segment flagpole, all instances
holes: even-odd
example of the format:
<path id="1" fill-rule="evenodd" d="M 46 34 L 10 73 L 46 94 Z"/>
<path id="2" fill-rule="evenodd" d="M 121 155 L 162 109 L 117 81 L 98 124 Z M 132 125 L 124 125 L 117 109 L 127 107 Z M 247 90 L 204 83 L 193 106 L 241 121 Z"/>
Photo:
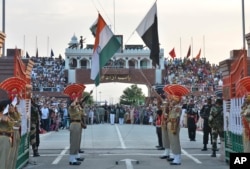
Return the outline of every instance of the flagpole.
<path id="1" fill-rule="evenodd" d="M 191 36 L 191 47 L 192 55 L 192 59 L 194 57 L 193 54 L 193 38 Z"/>
<path id="2" fill-rule="evenodd" d="M 37 35 L 36 38 L 36 47 L 35 51 L 37 51 Z"/>
<path id="3" fill-rule="evenodd" d="M 245 51 L 245 17 L 244 12 L 245 14 L 244 9 L 244 0 L 242 0 L 242 22 L 243 36 L 243 48 Z"/>
<path id="4" fill-rule="evenodd" d="M 113 8 L 114 12 L 114 35 L 115 33 L 115 0 L 113 0 L 113 6 L 114 10 Z"/>
<path id="5" fill-rule="evenodd" d="M 205 57 L 205 35 L 203 35 L 203 49 L 204 59 Z"/>
<path id="6" fill-rule="evenodd" d="M 5 32 L 5 0 L 3 0 L 2 3 L 2 30 L 4 34 Z M 5 41 L 3 41 L 2 50 L 2 56 L 5 56 Z"/>
<path id="7" fill-rule="evenodd" d="M 181 41 L 181 37 L 180 39 L 180 56 L 182 59 L 182 50 Z"/>
<path id="8" fill-rule="evenodd" d="M 47 55 L 49 58 L 49 37 L 48 35 L 47 42 Z"/>
<path id="9" fill-rule="evenodd" d="M 23 53 L 24 57 L 23 55 L 24 58 L 26 56 L 25 45 L 25 34 L 24 36 L 23 43 L 24 47 L 23 45 L 23 49 L 24 55 Z"/>

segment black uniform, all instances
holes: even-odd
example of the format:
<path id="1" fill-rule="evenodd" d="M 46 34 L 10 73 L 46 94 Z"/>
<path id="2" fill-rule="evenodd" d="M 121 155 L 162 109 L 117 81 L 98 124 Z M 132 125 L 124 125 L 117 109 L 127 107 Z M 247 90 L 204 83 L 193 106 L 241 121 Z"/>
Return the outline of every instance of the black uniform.
<path id="1" fill-rule="evenodd" d="M 203 122 L 203 142 L 204 146 L 202 150 L 202 151 L 206 151 L 207 150 L 207 146 L 209 138 L 209 134 L 210 136 L 211 144 L 212 142 L 211 128 L 208 123 L 208 119 L 210 114 L 210 112 L 212 105 L 210 97 L 207 101 L 207 104 L 203 106 L 200 112 L 200 116 L 202 117 L 204 121 Z"/>
<path id="2" fill-rule="evenodd" d="M 195 140 L 196 136 L 196 127 L 197 129 L 196 122 L 197 122 L 199 117 L 197 109 L 196 110 L 195 105 L 192 100 L 191 101 L 187 106 L 187 122 L 188 134 L 191 142 L 192 141 L 197 141 Z"/>

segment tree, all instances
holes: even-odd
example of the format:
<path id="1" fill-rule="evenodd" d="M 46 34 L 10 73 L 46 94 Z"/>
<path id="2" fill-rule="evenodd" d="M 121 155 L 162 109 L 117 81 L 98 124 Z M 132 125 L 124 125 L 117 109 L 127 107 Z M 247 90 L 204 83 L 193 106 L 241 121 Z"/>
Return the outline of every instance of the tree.
<path id="1" fill-rule="evenodd" d="M 84 97 L 89 95 L 89 97 L 86 101 L 87 106 L 88 105 L 92 105 L 94 103 L 93 96 L 88 92 L 83 92 L 82 97 L 83 99 Z"/>
<path id="2" fill-rule="evenodd" d="M 143 93 L 141 88 L 140 87 L 139 89 L 137 85 L 131 85 L 130 89 L 128 86 L 123 92 L 123 94 L 120 98 L 120 104 L 131 105 L 139 105 L 143 103 L 144 103 L 145 97 L 145 95 Z"/>

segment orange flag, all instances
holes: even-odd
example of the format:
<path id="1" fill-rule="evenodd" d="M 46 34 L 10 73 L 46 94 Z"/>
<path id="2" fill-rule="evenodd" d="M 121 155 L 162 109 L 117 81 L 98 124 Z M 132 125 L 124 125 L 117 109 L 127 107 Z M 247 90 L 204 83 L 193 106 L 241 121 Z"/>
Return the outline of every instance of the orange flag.
<path id="1" fill-rule="evenodd" d="M 169 52 L 169 54 L 172 58 L 173 60 L 176 56 L 174 48 Z"/>
<path id="2" fill-rule="evenodd" d="M 187 57 L 188 58 L 191 54 L 191 45 L 190 44 L 187 54 L 186 58 Z"/>
<path id="3" fill-rule="evenodd" d="M 200 59 L 201 52 L 201 48 L 199 51 L 199 52 L 196 57 L 197 60 Z"/>

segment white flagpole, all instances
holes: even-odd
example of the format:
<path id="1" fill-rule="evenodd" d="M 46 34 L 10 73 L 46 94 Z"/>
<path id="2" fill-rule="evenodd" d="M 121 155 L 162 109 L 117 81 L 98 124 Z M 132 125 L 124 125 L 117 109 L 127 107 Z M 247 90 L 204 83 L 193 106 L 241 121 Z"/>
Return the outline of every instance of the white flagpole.
<path id="1" fill-rule="evenodd" d="M 25 42 L 25 36 L 24 34 L 23 45 L 24 45 L 23 48 L 23 52 L 24 52 L 23 56 L 25 59 L 26 55 Z"/>
<path id="2" fill-rule="evenodd" d="M 242 0 L 242 22 L 243 36 L 243 48 L 245 51 L 245 21 L 244 8 L 244 0 Z"/>
<path id="3" fill-rule="evenodd" d="M 49 54 L 49 36 L 47 39 L 47 56 L 50 57 Z"/>
<path id="4" fill-rule="evenodd" d="M 114 10 L 113 8 L 114 12 L 114 35 L 115 33 L 115 0 L 113 0 L 113 6 Z"/>
<path id="5" fill-rule="evenodd" d="M 182 50 L 181 41 L 181 37 L 180 39 L 180 56 L 182 59 Z"/>
<path id="6" fill-rule="evenodd" d="M 191 36 L 191 46 L 192 58 L 194 57 L 193 54 L 193 38 Z"/>
<path id="7" fill-rule="evenodd" d="M 204 56 L 203 56 L 205 59 L 205 36 L 203 34 L 203 52 Z"/>
<path id="8" fill-rule="evenodd" d="M 4 34 L 5 32 L 5 0 L 3 0 L 2 3 L 2 30 Z M 5 42 L 3 42 L 2 51 L 2 56 L 5 56 Z"/>

